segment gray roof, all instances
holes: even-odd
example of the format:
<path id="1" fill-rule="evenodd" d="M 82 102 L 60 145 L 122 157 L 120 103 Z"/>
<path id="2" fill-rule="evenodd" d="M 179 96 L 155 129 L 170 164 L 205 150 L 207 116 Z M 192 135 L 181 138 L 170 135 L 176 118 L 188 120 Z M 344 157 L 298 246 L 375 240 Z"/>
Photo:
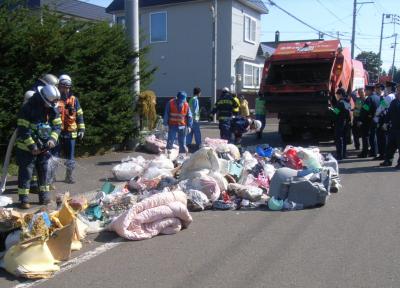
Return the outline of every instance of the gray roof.
<path id="1" fill-rule="evenodd" d="M 105 8 L 100 6 L 77 0 L 28 0 L 27 3 L 28 7 L 32 9 L 42 7 L 47 5 L 51 9 L 63 14 L 69 15 L 73 17 L 77 17 L 90 20 L 101 21 L 106 21 L 110 22 L 112 19 L 112 15 L 105 12 Z"/>
<path id="2" fill-rule="evenodd" d="M 159 5 L 165 5 L 186 2 L 190 2 L 195 0 L 139 0 L 139 3 L 140 7 L 145 7 Z M 238 0 L 238 1 L 248 5 L 256 9 L 261 13 L 268 13 L 268 10 L 264 3 L 260 0 Z M 117 11 L 123 11 L 125 2 L 124 0 L 113 0 L 113 1 L 106 9 L 106 13 L 111 13 Z"/>

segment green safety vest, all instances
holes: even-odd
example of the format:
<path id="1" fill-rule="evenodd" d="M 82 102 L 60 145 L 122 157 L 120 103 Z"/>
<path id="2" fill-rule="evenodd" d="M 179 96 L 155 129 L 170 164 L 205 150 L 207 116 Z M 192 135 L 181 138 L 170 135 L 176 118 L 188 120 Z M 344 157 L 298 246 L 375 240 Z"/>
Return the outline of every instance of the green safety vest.
<path id="1" fill-rule="evenodd" d="M 266 115 L 266 111 L 265 104 L 266 103 L 264 99 L 256 98 L 255 109 L 255 114 L 258 115 Z"/>
<path id="2" fill-rule="evenodd" d="M 353 113 L 354 117 L 356 117 L 360 116 L 360 114 L 362 107 L 364 103 L 360 98 L 357 98 L 355 104 L 354 112 Z"/>
<path id="3" fill-rule="evenodd" d="M 199 121 L 200 119 L 200 112 L 199 101 L 198 104 L 198 110 L 196 113 L 193 108 L 194 100 L 198 99 L 198 97 L 197 96 L 193 96 L 189 101 L 189 105 L 192 113 L 193 120 L 195 121 Z"/>

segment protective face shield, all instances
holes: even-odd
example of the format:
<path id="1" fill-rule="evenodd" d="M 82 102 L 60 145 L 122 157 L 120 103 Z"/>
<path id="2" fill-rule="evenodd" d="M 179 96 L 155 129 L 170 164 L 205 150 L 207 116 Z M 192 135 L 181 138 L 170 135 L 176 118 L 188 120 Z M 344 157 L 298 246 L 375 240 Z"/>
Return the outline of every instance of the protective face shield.
<path id="1" fill-rule="evenodd" d="M 54 85 L 54 86 L 58 85 L 59 81 L 59 79 L 55 76 L 52 74 L 45 74 L 40 78 L 38 79 L 43 82 L 47 85 Z"/>
<path id="2" fill-rule="evenodd" d="M 56 86 L 52 85 L 47 85 L 41 88 L 39 92 L 43 100 L 48 107 L 56 107 L 56 105 L 58 101 L 60 98 L 60 93 Z"/>
<path id="3" fill-rule="evenodd" d="M 24 96 L 24 100 L 23 102 L 24 104 L 33 96 L 35 92 L 33 90 L 29 90 L 25 92 Z"/>
<path id="4" fill-rule="evenodd" d="M 259 132 L 262 126 L 262 125 L 261 121 L 257 120 L 253 120 L 253 126 L 257 133 L 258 132 Z"/>
<path id="5" fill-rule="evenodd" d="M 59 85 L 60 85 L 70 88 L 72 85 L 72 80 L 70 76 L 65 74 L 64 74 L 60 76 L 59 81 Z"/>

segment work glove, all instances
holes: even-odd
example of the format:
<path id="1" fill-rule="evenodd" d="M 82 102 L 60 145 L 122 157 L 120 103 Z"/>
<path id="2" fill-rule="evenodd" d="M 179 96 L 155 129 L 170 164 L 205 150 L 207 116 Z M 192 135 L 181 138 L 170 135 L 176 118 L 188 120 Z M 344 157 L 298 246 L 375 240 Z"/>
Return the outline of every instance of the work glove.
<path id="1" fill-rule="evenodd" d="M 82 131 L 79 131 L 77 136 L 79 140 L 82 140 L 84 136 L 84 131 L 80 130 Z"/>
<path id="2" fill-rule="evenodd" d="M 362 122 L 361 121 L 357 121 L 356 125 L 358 126 L 356 127 L 361 127 L 362 126 Z"/>
<path id="3" fill-rule="evenodd" d="M 56 145 L 55 141 L 53 140 L 49 140 L 47 143 L 47 147 L 50 149 L 54 148 Z"/>
<path id="4" fill-rule="evenodd" d="M 373 119 L 374 122 L 377 123 L 379 122 L 379 118 L 375 116 Z"/>
<path id="5" fill-rule="evenodd" d="M 192 128 L 188 127 L 187 128 L 187 134 L 190 134 L 192 130 Z"/>
<path id="6" fill-rule="evenodd" d="M 381 125 L 383 126 L 380 128 L 384 131 L 387 131 L 388 129 L 388 125 L 389 124 L 385 123 Z"/>

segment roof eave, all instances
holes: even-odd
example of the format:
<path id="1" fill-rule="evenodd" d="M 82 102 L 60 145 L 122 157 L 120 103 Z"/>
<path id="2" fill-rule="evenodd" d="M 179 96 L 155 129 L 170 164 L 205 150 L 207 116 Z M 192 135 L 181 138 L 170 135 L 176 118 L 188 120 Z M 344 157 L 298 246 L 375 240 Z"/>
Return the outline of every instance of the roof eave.
<path id="1" fill-rule="evenodd" d="M 263 8 L 247 0 L 236 0 L 239 2 L 255 10 L 261 14 L 268 14 L 269 12 L 270 11 L 266 8 Z"/>

